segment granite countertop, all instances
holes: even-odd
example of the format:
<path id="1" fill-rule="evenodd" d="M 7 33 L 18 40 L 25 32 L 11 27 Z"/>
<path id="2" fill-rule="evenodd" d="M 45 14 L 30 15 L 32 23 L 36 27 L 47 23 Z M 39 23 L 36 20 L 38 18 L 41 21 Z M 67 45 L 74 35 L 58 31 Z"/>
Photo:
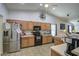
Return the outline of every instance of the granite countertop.
<path id="1" fill-rule="evenodd" d="M 42 34 L 42 36 L 53 36 L 50 34 Z"/>
<path id="2" fill-rule="evenodd" d="M 79 47 L 71 51 L 72 53 L 79 56 Z"/>
<path id="3" fill-rule="evenodd" d="M 67 43 L 63 43 L 65 44 L 55 45 L 57 46 L 52 46 L 51 49 L 55 51 L 61 55 L 64 56 L 66 56 L 65 51 L 66 51 Z"/>
<path id="4" fill-rule="evenodd" d="M 20 37 L 33 37 L 35 35 L 23 35 Z"/>

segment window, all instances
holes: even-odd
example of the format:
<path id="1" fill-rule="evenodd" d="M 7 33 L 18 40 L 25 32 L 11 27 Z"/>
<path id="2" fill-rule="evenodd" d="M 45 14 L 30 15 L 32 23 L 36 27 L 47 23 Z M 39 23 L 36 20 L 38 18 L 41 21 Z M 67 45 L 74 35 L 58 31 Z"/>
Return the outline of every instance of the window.
<path id="1" fill-rule="evenodd" d="M 54 36 L 58 33 L 56 33 L 57 31 L 57 27 L 56 26 L 58 25 L 54 24 L 51 24 L 51 32 L 52 36 Z"/>

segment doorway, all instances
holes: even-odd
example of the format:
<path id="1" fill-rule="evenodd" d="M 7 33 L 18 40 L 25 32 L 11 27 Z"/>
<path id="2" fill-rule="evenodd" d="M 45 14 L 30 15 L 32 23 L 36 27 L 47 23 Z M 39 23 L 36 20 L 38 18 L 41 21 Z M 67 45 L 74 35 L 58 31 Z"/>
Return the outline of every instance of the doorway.
<path id="1" fill-rule="evenodd" d="M 0 15 L 0 55 L 4 54 L 3 53 L 3 17 L 4 16 Z"/>
<path id="2" fill-rule="evenodd" d="M 56 36 L 57 34 L 57 24 L 51 24 L 51 32 L 52 36 Z"/>
<path id="3" fill-rule="evenodd" d="M 72 25 L 68 25 L 68 33 L 72 33 L 72 29 L 73 31 L 74 29 Z"/>

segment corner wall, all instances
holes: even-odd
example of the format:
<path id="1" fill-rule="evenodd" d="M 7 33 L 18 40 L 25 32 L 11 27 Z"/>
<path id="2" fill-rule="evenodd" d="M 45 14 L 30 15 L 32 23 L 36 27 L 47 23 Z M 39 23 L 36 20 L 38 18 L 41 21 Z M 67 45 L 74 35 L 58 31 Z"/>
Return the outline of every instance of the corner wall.
<path id="1" fill-rule="evenodd" d="M 4 21 L 5 23 L 5 21 L 8 16 L 8 11 L 5 5 L 1 3 L 0 4 L 0 15 L 4 16 L 3 17 Z"/>

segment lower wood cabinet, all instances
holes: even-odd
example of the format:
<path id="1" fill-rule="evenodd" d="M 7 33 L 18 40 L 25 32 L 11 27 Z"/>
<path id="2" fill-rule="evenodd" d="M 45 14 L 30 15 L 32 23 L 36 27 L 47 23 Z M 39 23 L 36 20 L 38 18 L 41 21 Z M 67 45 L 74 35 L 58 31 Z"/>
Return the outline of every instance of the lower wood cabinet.
<path id="1" fill-rule="evenodd" d="M 21 48 L 29 47 L 30 46 L 34 46 L 34 36 L 30 37 L 22 37 L 21 42 Z"/>
<path id="2" fill-rule="evenodd" d="M 54 43 L 55 45 L 59 45 L 64 43 L 63 40 L 62 41 L 60 37 L 54 37 Z"/>
<path id="3" fill-rule="evenodd" d="M 34 46 L 34 37 L 29 37 L 29 46 Z"/>
<path id="4" fill-rule="evenodd" d="M 52 36 L 43 36 L 42 43 L 43 44 L 49 43 L 52 42 Z"/>

